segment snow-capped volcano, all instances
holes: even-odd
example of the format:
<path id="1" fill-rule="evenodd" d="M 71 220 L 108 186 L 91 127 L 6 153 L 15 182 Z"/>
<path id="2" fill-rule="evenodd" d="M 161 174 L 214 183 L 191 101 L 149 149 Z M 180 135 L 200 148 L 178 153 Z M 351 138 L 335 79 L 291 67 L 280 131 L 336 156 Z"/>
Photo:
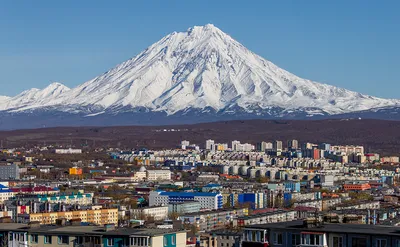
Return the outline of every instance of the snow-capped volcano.
<path id="1" fill-rule="evenodd" d="M 61 111 L 81 110 L 87 108 L 116 113 L 120 110 L 144 108 L 152 112 L 166 112 L 169 116 L 190 109 L 204 110 L 212 108 L 215 112 L 228 111 L 263 112 L 272 109 L 281 109 L 280 116 L 295 111 L 302 111 L 310 113 L 339 114 L 391 106 L 400 106 L 400 101 L 372 97 L 340 88 L 300 78 L 282 69 L 250 51 L 238 42 L 212 24 L 196 26 L 184 32 L 173 32 L 149 47 L 135 57 L 119 65 L 105 73 L 72 89 L 59 84 L 52 84 L 43 90 L 33 89 L 26 91 L 15 97 L 0 101 L 0 109 L 17 112 L 35 109 L 49 108 Z"/>

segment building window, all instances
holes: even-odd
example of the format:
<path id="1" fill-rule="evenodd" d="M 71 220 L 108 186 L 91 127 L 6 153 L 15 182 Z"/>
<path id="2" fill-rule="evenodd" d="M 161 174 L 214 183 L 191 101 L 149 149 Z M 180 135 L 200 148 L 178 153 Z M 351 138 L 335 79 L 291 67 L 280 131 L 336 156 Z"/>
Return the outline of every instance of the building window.
<path id="1" fill-rule="evenodd" d="M 338 236 L 334 236 L 332 240 L 332 245 L 333 243 L 332 247 L 343 247 L 343 238 Z"/>
<path id="2" fill-rule="evenodd" d="M 83 244 L 83 237 L 81 236 L 76 236 L 75 242 L 77 243 L 75 244 Z"/>
<path id="3" fill-rule="evenodd" d="M 69 237 L 65 235 L 62 235 L 58 236 L 58 244 L 63 244 L 68 245 L 69 243 Z"/>
<path id="4" fill-rule="evenodd" d="M 352 241 L 351 247 L 363 247 L 367 246 L 367 239 L 364 237 L 354 237 L 353 236 Z"/>
<path id="5" fill-rule="evenodd" d="M 301 244 L 301 239 L 300 234 L 292 234 L 292 246 L 296 246 Z"/>
<path id="6" fill-rule="evenodd" d="M 387 240 L 385 239 L 377 239 L 376 242 L 376 247 L 387 247 Z"/>
<path id="7" fill-rule="evenodd" d="M 167 237 L 164 236 L 164 246 L 167 246 L 168 245 L 167 241 Z"/>
<path id="8" fill-rule="evenodd" d="M 36 234 L 32 234 L 31 237 L 31 243 L 37 244 L 38 242 L 38 235 Z"/>
<path id="9" fill-rule="evenodd" d="M 323 245 L 323 235 L 315 234 L 303 234 L 302 239 L 303 239 L 302 244 L 309 245 Z"/>
<path id="10" fill-rule="evenodd" d="M 174 245 L 175 245 L 175 236 L 172 236 L 171 239 L 171 244 Z"/>
<path id="11" fill-rule="evenodd" d="M 47 244 L 51 244 L 52 242 L 52 236 L 48 235 L 45 235 L 44 238 L 44 243 Z"/>
<path id="12" fill-rule="evenodd" d="M 274 233 L 274 244 L 281 245 L 283 244 L 283 234 L 281 233 Z"/>
<path id="13" fill-rule="evenodd" d="M 108 238 L 107 241 L 107 246 L 113 246 L 114 244 L 114 239 L 112 238 Z"/>

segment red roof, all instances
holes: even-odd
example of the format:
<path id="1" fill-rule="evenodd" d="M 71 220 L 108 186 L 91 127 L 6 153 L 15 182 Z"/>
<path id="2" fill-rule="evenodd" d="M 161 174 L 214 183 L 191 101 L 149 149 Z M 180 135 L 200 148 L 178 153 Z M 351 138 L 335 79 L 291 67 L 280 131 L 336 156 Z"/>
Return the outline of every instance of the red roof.
<path id="1" fill-rule="evenodd" d="M 39 186 L 35 187 L 29 187 L 15 188 L 11 188 L 9 189 L 13 192 L 20 192 L 24 193 L 35 192 L 41 192 L 54 191 L 54 189 L 50 187 L 42 186 Z"/>

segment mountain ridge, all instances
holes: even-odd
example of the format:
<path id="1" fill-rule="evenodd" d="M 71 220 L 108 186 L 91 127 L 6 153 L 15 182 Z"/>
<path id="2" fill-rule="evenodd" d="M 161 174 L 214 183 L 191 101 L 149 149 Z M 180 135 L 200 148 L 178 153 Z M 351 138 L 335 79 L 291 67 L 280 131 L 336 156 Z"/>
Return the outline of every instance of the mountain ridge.
<path id="1" fill-rule="evenodd" d="M 298 114 L 306 116 L 344 114 L 400 106 L 400 99 L 383 99 L 324 84 L 301 78 L 281 68 L 254 53 L 212 24 L 190 28 L 184 32 L 174 32 L 167 35 L 134 57 L 118 65 L 97 77 L 71 89 L 59 83 L 53 83 L 44 89 L 30 89 L 12 98 L 0 97 L 0 111 L 22 114 L 26 112 L 32 113 L 52 110 L 67 113 L 81 113 L 85 116 L 90 117 L 95 115 L 145 111 L 157 113 L 165 113 L 166 117 L 187 112 L 195 112 L 194 117 L 200 117 L 202 111 L 213 111 L 225 114 L 245 113 L 257 116 L 283 117 Z"/>

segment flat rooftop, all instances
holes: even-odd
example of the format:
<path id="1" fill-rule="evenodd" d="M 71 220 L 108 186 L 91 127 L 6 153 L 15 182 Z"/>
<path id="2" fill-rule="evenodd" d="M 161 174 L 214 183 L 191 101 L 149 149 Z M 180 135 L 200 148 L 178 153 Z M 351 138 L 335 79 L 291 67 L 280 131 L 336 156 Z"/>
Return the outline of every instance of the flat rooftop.
<path id="1" fill-rule="evenodd" d="M 27 224 L 10 223 L 0 224 L 0 230 L 5 231 L 32 232 L 30 233 L 45 233 L 51 235 L 58 235 L 62 233 L 66 234 L 77 235 L 96 235 L 100 236 L 104 235 L 119 236 L 123 235 L 126 236 L 153 236 L 162 235 L 168 233 L 181 232 L 180 230 L 172 229 L 164 229 L 142 228 L 118 228 L 111 230 L 105 231 L 105 228 L 100 226 L 57 226 L 53 225 L 49 226 L 32 227 L 31 229 Z"/>
<path id="2" fill-rule="evenodd" d="M 264 224 L 253 225 L 244 227 L 247 229 L 270 229 L 288 231 L 296 231 L 300 232 L 304 231 L 309 232 L 317 232 L 340 233 L 351 233 L 360 234 L 383 235 L 387 235 L 396 236 L 400 237 L 400 228 L 391 226 L 374 225 L 358 224 L 339 224 L 325 223 L 318 227 L 308 227 L 304 226 L 303 221 L 292 221 L 288 222 L 284 222 Z"/>

